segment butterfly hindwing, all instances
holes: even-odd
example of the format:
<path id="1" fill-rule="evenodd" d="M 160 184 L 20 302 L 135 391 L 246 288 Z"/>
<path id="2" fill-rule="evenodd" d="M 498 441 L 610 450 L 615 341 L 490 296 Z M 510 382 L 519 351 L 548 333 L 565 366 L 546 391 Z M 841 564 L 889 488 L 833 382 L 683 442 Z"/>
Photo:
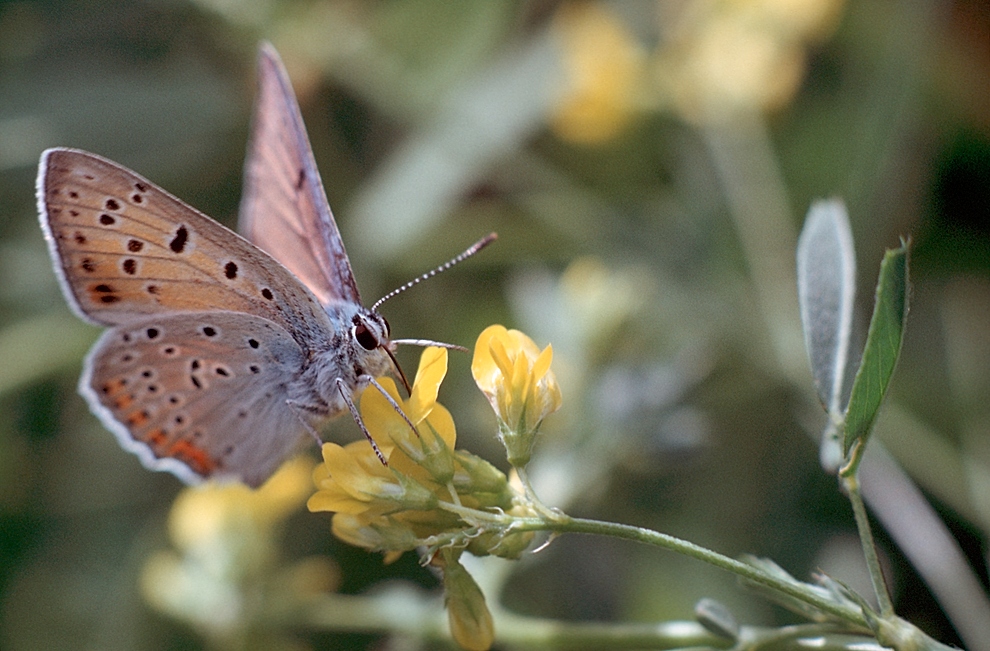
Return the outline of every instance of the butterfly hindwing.
<path id="1" fill-rule="evenodd" d="M 116 434 L 124 448 L 136 453 L 150 468 L 171 470 L 185 479 L 231 476 L 258 486 L 298 444 L 306 429 L 302 413 L 287 402 L 291 397 L 291 384 L 303 362 L 303 352 L 287 331 L 269 320 L 225 311 L 166 317 L 154 317 L 108 330 L 90 352 L 79 388 L 100 419 Z"/>

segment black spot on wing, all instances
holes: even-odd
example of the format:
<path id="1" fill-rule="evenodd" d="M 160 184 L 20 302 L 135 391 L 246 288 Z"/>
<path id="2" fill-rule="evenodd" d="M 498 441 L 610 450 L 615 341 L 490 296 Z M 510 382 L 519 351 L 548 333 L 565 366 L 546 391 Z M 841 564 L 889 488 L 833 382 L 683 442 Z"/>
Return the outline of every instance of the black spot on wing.
<path id="1" fill-rule="evenodd" d="M 179 226 L 174 237 L 169 244 L 169 248 L 176 254 L 182 253 L 188 241 L 189 235 L 188 229 L 184 226 Z"/>

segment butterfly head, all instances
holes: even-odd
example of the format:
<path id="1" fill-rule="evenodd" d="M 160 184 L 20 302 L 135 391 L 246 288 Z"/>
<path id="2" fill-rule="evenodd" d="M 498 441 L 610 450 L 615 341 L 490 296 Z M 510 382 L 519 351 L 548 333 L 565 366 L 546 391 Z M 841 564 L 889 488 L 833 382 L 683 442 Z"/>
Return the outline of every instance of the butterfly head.
<path id="1" fill-rule="evenodd" d="M 380 350 L 386 354 L 408 394 L 410 390 L 410 386 L 406 377 L 394 354 L 395 344 L 390 341 L 390 327 L 387 320 L 379 313 L 373 310 L 362 309 L 354 314 L 351 320 L 350 336 L 357 349 L 363 349 L 368 355 L 373 354 Z"/>
<path id="2" fill-rule="evenodd" d="M 363 349 L 370 352 L 379 348 L 392 349 L 389 341 L 390 333 L 390 328 L 387 320 L 378 313 L 369 310 L 356 313 L 352 318 L 350 333 L 352 340 Z"/>

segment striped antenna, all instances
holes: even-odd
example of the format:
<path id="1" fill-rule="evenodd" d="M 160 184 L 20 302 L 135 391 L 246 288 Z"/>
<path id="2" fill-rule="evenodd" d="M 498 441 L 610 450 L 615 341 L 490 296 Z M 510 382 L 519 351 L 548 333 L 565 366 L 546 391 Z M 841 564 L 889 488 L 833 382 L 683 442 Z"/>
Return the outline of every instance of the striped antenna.
<path id="1" fill-rule="evenodd" d="M 455 257 L 445 263 L 393 290 L 381 298 L 372 305 L 370 309 L 373 312 L 377 312 L 378 308 L 386 301 L 420 283 L 421 282 L 449 269 L 458 263 L 474 255 L 493 242 L 497 239 L 497 233 L 491 233 L 486 236 Z"/>

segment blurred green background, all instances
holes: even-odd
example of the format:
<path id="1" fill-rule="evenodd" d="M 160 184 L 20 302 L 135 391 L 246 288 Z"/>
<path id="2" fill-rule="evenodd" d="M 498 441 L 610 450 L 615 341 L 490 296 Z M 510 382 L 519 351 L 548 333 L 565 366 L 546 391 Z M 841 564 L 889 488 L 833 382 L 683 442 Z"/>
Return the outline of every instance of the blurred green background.
<path id="1" fill-rule="evenodd" d="M 396 336 L 439 339 L 469 346 L 484 326 L 498 321 L 552 345 L 565 407 L 547 423 L 532 473 L 544 499 L 575 514 L 654 527 L 734 556 L 744 552 L 771 557 L 800 579 L 820 569 L 869 593 L 848 504 L 819 465 L 814 440 L 825 421 L 811 387 L 797 315 L 793 252 L 803 215 L 814 198 L 840 195 L 848 204 L 857 250 L 863 323 L 883 249 L 912 236 L 914 297 L 905 350 L 877 433 L 947 522 L 985 588 L 990 500 L 990 7 L 980 0 L 812 0 L 568 2 L 397 0 L 386 2 L 239 0 L 0 2 L 0 649 L 198 649 L 209 645 L 198 630 L 147 606 L 138 587 L 142 568 L 152 552 L 170 547 L 165 520 L 181 484 L 169 475 L 148 472 L 91 416 L 75 389 L 83 355 L 99 332 L 74 318 L 62 299 L 37 222 L 33 183 L 40 151 L 51 146 L 81 147 L 122 163 L 229 226 L 236 220 L 258 41 L 272 40 L 292 75 L 324 182 L 366 303 L 453 255 L 490 230 L 501 236 L 486 252 L 383 306 Z M 655 621 L 689 618 L 698 598 L 716 596 L 744 623 L 778 625 L 795 619 L 745 592 L 731 576 L 675 555 L 608 540 L 572 536 L 510 566 L 493 598 L 517 613 L 571 620 Z M 336 558 L 340 593 L 360 593 L 391 577 L 430 589 L 437 581 L 409 555 L 392 566 L 331 539 L 328 515 L 299 512 L 284 523 L 280 563 L 321 554 Z M 460 445 L 504 467 L 487 404 L 471 383 L 468 355 L 454 355 L 441 398 L 458 423 Z M 943 641 L 962 644 L 957 632 L 894 541 L 877 526 L 899 613 Z M 373 633 L 344 635 L 300 626 L 279 632 L 279 649 L 397 648 Z M 328 429 L 336 441 L 358 435 L 343 417 Z M 416 351 L 403 350 L 404 366 L 415 369 Z M 881 508 L 903 509 L 896 495 Z"/>

